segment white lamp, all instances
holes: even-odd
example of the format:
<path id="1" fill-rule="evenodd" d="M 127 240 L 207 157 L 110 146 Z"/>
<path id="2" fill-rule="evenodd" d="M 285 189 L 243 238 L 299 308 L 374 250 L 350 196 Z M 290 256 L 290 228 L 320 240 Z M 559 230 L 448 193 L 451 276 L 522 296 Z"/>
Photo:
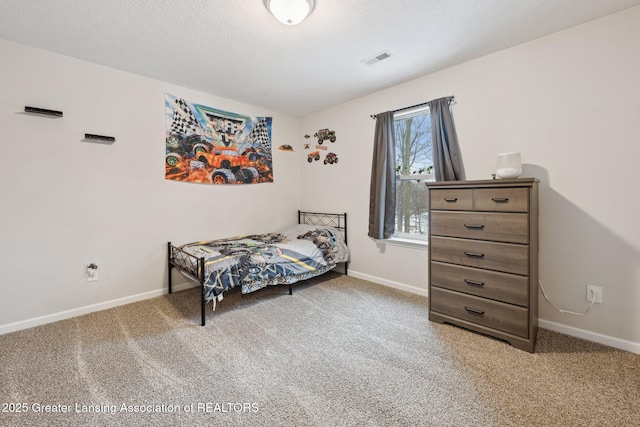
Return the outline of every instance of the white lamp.
<path id="1" fill-rule="evenodd" d="M 296 25 L 306 18 L 313 10 L 315 5 L 315 0 L 263 0 L 266 7 L 274 16 L 280 22 L 287 25 Z"/>
<path id="2" fill-rule="evenodd" d="M 517 178 L 522 172 L 521 156 L 520 153 L 513 152 L 511 153 L 504 153 L 498 154 L 497 159 L 497 164 L 496 177 L 504 179 L 513 178 Z"/>

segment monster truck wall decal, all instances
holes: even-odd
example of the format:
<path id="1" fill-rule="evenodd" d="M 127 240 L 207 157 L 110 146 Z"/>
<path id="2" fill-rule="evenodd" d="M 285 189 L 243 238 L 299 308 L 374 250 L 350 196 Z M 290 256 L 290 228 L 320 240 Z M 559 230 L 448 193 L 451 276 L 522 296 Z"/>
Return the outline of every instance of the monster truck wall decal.
<path id="1" fill-rule="evenodd" d="M 252 117 L 224 111 L 189 102 L 181 98 L 165 93 L 165 104 L 167 124 L 165 143 L 165 179 L 172 180 L 212 184 L 247 184 L 273 182 L 271 133 L 272 117 Z"/>
<path id="2" fill-rule="evenodd" d="M 323 144 L 327 139 L 332 143 L 337 141 L 336 131 L 325 128 L 326 129 L 321 129 L 314 133 L 314 137 L 317 138 L 317 144 L 314 149 L 321 150 L 328 150 L 328 146 L 323 146 Z M 326 152 L 323 164 L 325 165 L 329 164 L 330 165 L 338 163 L 338 157 L 336 153 L 332 152 Z M 307 154 L 307 161 L 310 163 L 320 160 L 321 155 L 319 150 L 314 152 Z M 304 144 L 304 149 L 310 149 L 310 144 Z M 307 134 L 303 138 L 308 139 L 312 137 Z"/>

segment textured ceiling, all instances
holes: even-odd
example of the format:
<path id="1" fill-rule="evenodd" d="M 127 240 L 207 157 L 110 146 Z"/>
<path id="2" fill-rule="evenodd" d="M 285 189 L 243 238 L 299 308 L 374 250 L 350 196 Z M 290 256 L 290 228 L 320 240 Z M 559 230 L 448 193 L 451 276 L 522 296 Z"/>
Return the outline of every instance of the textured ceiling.
<path id="1" fill-rule="evenodd" d="M 0 0 L 0 38 L 25 44 L 284 113 L 300 117 L 399 83 L 640 4 L 640 0 L 317 0 L 314 12 L 298 26 L 285 26 L 274 19 L 259 0 Z M 390 58 L 371 66 L 360 62 L 384 51 L 392 53 Z"/>

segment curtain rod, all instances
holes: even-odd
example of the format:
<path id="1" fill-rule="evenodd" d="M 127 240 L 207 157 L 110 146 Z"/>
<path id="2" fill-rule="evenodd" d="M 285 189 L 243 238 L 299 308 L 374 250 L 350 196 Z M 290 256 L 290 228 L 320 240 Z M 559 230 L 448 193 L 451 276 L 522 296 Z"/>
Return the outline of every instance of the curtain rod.
<path id="1" fill-rule="evenodd" d="M 402 108 L 394 110 L 391 111 L 394 113 L 411 109 L 428 105 L 429 102 L 426 102 L 407 107 Z M 454 96 L 451 96 L 447 97 L 447 101 L 448 100 L 450 105 L 455 104 L 455 98 Z M 376 115 L 372 115 L 370 116 L 373 120 L 374 119 L 378 116 Z"/>

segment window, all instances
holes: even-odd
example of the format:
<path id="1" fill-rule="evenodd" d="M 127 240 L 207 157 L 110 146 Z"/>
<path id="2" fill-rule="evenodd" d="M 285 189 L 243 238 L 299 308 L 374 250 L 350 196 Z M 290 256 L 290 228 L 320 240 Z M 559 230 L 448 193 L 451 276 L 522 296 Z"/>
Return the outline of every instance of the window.
<path id="1" fill-rule="evenodd" d="M 407 239 L 426 240 L 428 224 L 428 198 L 427 189 L 423 182 L 434 180 L 433 169 L 433 149 L 431 127 L 431 121 L 428 106 L 399 112 L 394 115 L 394 122 L 396 145 L 396 219 L 394 237 Z"/>

